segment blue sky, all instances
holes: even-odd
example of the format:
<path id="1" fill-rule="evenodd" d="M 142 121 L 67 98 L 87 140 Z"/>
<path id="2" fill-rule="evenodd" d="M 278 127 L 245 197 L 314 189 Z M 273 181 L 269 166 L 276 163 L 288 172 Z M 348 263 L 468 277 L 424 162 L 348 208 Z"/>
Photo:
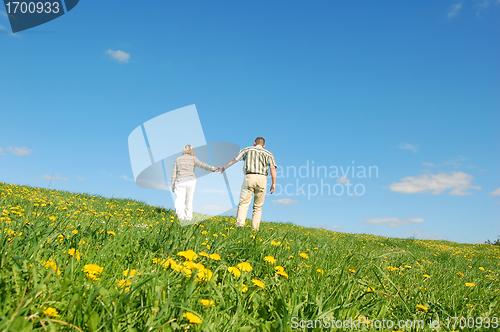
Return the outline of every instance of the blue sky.
<path id="1" fill-rule="evenodd" d="M 141 189 L 134 183 L 127 143 L 128 135 L 140 124 L 166 112 L 195 103 L 207 142 L 232 142 L 244 147 L 252 144 L 256 136 L 264 137 L 279 166 L 290 169 L 314 165 L 339 170 L 339 177 L 280 177 L 277 184 L 289 186 L 288 194 L 267 195 L 262 220 L 292 222 L 299 225 L 325 228 L 343 232 L 479 243 L 500 237 L 500 64 L 500 1 L 121 1 L 81 1 L 70 13 L 33 29 L 13 34 L 4 9 L 0 12 L 0 99 L 0 181 L 4 182 L 123 198 L 131 198 L 160 206 L 173 207 L 169 191 Z M 363 167 L 376 166 L 378 177 L 341 176 L 341 170 L 355 165 L 356 174 Z M 344 193 L 309 195 L 322 181 Z M 358 195 L 346 195 L 347 186 L 358 186 Z"/>

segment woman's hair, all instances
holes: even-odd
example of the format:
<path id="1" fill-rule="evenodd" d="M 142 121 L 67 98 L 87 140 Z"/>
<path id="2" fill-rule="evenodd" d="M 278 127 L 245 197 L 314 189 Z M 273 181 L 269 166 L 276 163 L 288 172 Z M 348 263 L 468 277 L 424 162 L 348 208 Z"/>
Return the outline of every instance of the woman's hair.
<path id="1" fill-rule="evenodd" d="M 186 145 L 183 149 L 183 154 L 187 154 L 192 156 L 196 156 L 195 155 L 194 149 L 192 145 Z"/>

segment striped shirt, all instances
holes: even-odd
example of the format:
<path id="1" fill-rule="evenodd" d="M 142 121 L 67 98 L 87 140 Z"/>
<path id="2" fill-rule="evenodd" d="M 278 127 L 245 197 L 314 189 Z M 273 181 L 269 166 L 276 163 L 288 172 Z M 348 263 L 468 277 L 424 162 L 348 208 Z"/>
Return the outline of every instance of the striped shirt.
<path id="1" fill-rule="evenodd" d="M 251 173 L 257 174 L 261 174 L 267 176 L 269 167 L 277 167 L 273 154 L 259 145 L 243 148 L 234 159 L 237 161 L 243 160 L 245 161 L 243 170 L 244 170 L 245 175 Z"/>
<path id="2" fill-rule="evenodd" d="M 196 178 L 194 174 L 194 168 L 198 167 L 208 171 L 215 171 L 216 168 L 200 161 L 194 156 L 188 154 L 184 154 L 176 159 L 172 172 L 172 186 L 176 180 L 186 181 L 191 180 Z"/>

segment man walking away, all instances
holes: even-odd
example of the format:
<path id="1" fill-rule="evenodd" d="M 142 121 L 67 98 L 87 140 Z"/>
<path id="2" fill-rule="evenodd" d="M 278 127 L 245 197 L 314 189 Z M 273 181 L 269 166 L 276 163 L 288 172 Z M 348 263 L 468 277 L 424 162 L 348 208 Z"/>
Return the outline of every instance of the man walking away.
<path id="1" fill-rule="evenodd" d="M 268 167 L 270 170 L 272 182 L 270 189 L 271 194 L 275 191 L 276 179 L 276 163 L 272 153 L 265 149 L 265 140 L 262 136 L 255 139 L 254 145 L 243 149 L 238 153 L 236 157 L 227 163 L 222 169 L 221 174 L 229 167 L 241 160 L 245 160 L 244 169 L 245 177 L 242 185 L 238 208 L 236 226 L 244 228 L 249 206 L 253 196 L 254 200 L 252 222 L 253 229 L 258 231 L 261 219 L 262 212 L 262 208 L 265 198 L 265 192 L 267 184 Z"/>

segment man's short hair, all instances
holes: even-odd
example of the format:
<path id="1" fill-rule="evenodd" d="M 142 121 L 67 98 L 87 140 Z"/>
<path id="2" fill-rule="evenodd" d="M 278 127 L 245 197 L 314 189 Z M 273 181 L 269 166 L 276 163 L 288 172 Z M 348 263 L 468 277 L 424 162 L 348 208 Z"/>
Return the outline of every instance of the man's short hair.
<path id="1" fill-rule="evenodd" d="M 265 139 L 262 137 L 258 137 L 255 139 L 255 143 L 258 145 L 262 145 L 261 146 L 265 145 Z"/>
<path id="2" fill-rule="evenodd" d="M 192 156 L 196 156 L 195 155 L 194 149 L 192 145 L 186 145 L 183 149 L 183 154 L 187 154 Z"/>

